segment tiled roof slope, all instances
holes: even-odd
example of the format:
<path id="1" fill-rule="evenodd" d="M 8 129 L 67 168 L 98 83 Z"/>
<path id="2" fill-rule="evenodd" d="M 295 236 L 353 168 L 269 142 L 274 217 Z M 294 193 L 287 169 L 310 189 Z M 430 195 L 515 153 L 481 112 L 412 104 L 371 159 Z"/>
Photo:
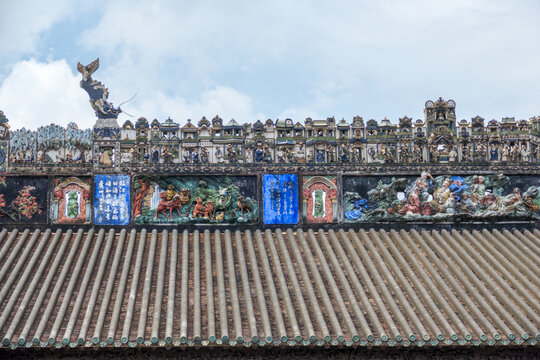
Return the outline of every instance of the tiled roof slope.
<path id="1" fill-rule="evenodd" d="M 540 338 L 540 231 L 399 231 L 292 231 L 180 231 L 92 230 L 88 231 L 4 231 L 0 232 L 0 340 L 4 347 L 31 346 L 108 346 L 263 345 L 287 343 L 296 346 L 331 344 L 386 346 L 397 345 L 423 345 L 518 344 L 538 346 Z"/>

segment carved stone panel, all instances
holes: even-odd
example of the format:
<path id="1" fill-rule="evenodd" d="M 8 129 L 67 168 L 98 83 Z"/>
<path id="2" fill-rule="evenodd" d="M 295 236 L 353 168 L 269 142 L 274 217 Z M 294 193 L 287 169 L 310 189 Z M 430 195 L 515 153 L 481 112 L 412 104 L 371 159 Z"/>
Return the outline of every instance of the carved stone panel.
<path id="1" fill-rule="evenodd" d="M 54 177 L 54 187 L 52 192 L 51 211 L 50 215 L 53 223 L 64 224 L 87 224 L 91 223 L 92 213 L 91 188 L 91 177 Z"/>
<path id="2" fill-rule="evenodd" d="M 309 223 L 331 223 L 337 221 L 338 200 L 337 197 L 337 180 L 336 176 L 303 176 L 302 192 L 303 216 L 305 221 Z"/>
<path id="3" fill-rule="evenodd" d="M 257 178 L 253 176 L 228 176 L 224 175 L 208 176 L 170 176 L 147 175 L 135 177 L 134 184 L 135 194 L 133 204 L 135 224 L 239 224 L 254 223 L 258 222 Z"/>
<path id="4" fill-rule="evenodd" d="M 449 174 L 433 176 L 427 172 L 423 172 L 418 176 L 402 176 L 398 177 L 378 176 L 343 176 L 343 191 L 344 223 L 375 222 L 387 221 L 391 222 L 412 221 L 447 222 L 470 221 L 480 222 L 503 221 L 522 221 L 539 220 L 540 192 L 540 181 L 537 177 L 529 176 L 479 175 L 464 176 Z"/>
<path id="5" fill-rule="evenodd" d="M 47 199 L 48 179 L 45 177 L 34 176 L 30 177 L 16 176 L 0 176 L 0 223 L 47 223 Z"/>

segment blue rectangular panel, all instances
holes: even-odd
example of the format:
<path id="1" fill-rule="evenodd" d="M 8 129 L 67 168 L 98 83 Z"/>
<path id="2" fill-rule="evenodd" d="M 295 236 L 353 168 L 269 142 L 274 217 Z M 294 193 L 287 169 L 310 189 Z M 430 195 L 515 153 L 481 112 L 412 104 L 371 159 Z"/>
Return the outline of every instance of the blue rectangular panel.
<path id="1" fill-rule="evenodd" d="M 95 181 L 94 204 L 95 211 L 94 222 L 97 225 L 125 225 L 129 224 L 130 212 L 129 203 L 130 205 L 130 178 L 126 175 L 95 175 Z"/>
<path id="2" fill-rule="evenodd" d="M 297 175 L 293 174 L 282 174 L 280 175 L 266 174 L 263 177 L 263 207 L 264 213 L 263 215 L 265 224 L 298 224 L 298 202 Z"/>

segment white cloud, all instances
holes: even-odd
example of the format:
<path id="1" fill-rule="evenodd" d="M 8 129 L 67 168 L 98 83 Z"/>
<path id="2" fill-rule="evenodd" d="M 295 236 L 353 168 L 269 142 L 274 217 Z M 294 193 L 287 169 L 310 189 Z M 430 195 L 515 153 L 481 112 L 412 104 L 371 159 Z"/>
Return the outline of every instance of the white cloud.
<path id="1" fill-rule="evenodd" d="M 322 116 L 351 117 L 357 114 L 378 119 L 387 116 L 395 121 L 405 114 L 421 118 L 424 101 L 442 96 L 458 102 L 458 117 L 480 115 L 500 118 L 508 113 L 528 117 L 538 112 L 534 97 L 540 95 L 537 85 L 540 75 L 535 69 L 540 58 L 539 29 L 537 25 L 538 5 L 534 3 L 510 3 L 502 1 L 389 1 L 380 3 L 368 1 L 318 2 L 305 1 L 261 2 L 108 1 L 102 19 L 80 38 L 81 44 L 94 51 L 106 54 L 102 76 L 112 80 L 109 86 L 123 99 L 132 95 L 124 89 L 143 88 L 149 98 L 161 92 L 175 98 L 196 98 L 222 84 L 248 95 L 257 109 L 274 118 L 286 114 L 294 114 L 297 121 L 306 118 L 293 109 L 316 112 Z M 511 89 L 519 85 L 524 96 Z M 199 117 L 209 112 L 202 108 Z"/>
<path id="2" fill-rule="evenodd" d="M 536 71 L 540 58 L 540 28 L 537 23 L 540 7 L 537 2 L 475 1 L 342 1 L 328 2 L 306 1 L 198 2 L 113 0 L 94 4 L 89 11 L 74 7 L 69 16 L 85 17 L 80 28 L 71 27 L 79 48 L 65 50 L 53 43 L 37 46 L 43 50 L 53 48 L 70 53 L 58 53 L 58 58 L 76 57 L 86 64 L 99 55 L 102 68 L 93 76 L 110 88 L 110 100 L 118 104 L 137 93 L 137 98 L 121 107 L 133 115 L 162 120 L 169 116 L 181 123 L 219 114 L 226 120 L 234 118 L 241 123 L 258 119 L 291 117 L 295 121 L 303 121 L 306 117 L 323 118 L 330 116 L 349 119 L 358 114 L 365 119 L 387 117 L 394 121 L 406 114 L 414 118 L 421 118 L 424 101 L 442 96 L 457 101 L 457 118 L 468 118 L 478 114 L 488 119 L 509 116 L 525 118 L 538 114 L 540 72 Z M 34 50 L 39 39 L 48 39 L 43 32 L 69 11 L 69 5 L 55 6 L 32 4 L 28 15 L 16 2 L 0 2 L 0 8 L 9 18 L 0 26 L 0 47 L 3 53 L 26 54 Z M 57 90 L 48 90 L 55 98 L 38 102 L 45 94 L 36 90 L 34 99 L 25 98 L 24 109 L 15 109 L 1 98 L 0 107 L 13 122 L 26 111 L 37 115 L 30 123 L 44 122 L 42 115 L 49 105 L 76 94 L 84 100 L 75 116 L 88 116 L 88 127 L 95 121 L 86 94 L 78 87 L 79 77 L 73 65 L 63 67 L 48 78 Z M 35 86 L 35 78 L 24 79 L 22 72 L 14 81 L 16 68 L 0 86 L 11 89 Z M 46 122 L 60 122 L 60 111 L 52 111 L 54 119 L 49 114 Z M 25 62 L 19 59 L 19 72 Z M 61 89 L 72 89 L 66 96 Z M 120 122 L 129 118 L 123 113 Z M 55 62 L 34 65 L 51 65 Z"/>
<path id="3" fill-rule="evenodd" d="M 87 94 L 79 87 L 80 75 L 72 72 L 65 60 L 43 63 L 33 59 L 17 63 L 0 86 L 0 106 L 10 121 L 11 127 L 16 129 L 24 127 L 33 129 L 51 123 L 65 126 L 70 122 L 75 122 L 82 128 L 92 127 L 96 119 L 89 103 Z M 229 87 L 218 86 L 203 92 L 198 99 L 192 101 L 179 96 L 172 97 L 159 92 L 150 97 L 139 98 L 122 106 L 125 110 L 136 118 L 143 116 L 152 119 L 157 117 L 161 122 L 169 116 L 183 125 L 189 117 L 196 123 L 203 115 L 210 119 L 218 113 L 226 122 L 233 118 L 241 122 L 251 122 L 258 118 L 264 119 L 264 115 L 255 112 L 251 99 L 246 95 Z M 119 118 L 120 125 L 126 120 L 132 118 L 122 113 Z"/>
<path id="4" fill-rule="evenodd" d="M 9 74 L 0 85 L 0 107 L 10 121 L 11 127 L 15 129 L 24 127 L 34 129 L 40 126 L 52 123 L 65 126 L 70 122 L 75 122 L 82 128 L 94 126 L 94 114 L 88 101 L 87 95 L 79 86 L 80 77 L 72 73 L 71 69 L 64 60 L 55 61 L 47 63 L 42 63 L 32 60 L 17 63 Z"/>
<path id="5" fill-rule="evenodd" d="M 35 49 L 40 39 L 41 33 L 70 12 L 71 8 L 71 3 L 67 0 L 45 1 L 19 0 L 6 0 L 0 2 L 0 13 L 2 16 L 0 23 L 0 60 L 4 61 L 16 59 L 18 55 L 25 53 L 32 53 Z"/>
<path id="6" fill-rule="evenodd" d="M 290 107 L 292 108 L 285 109 L 282 113 L 277 116 L 278 119 L 284 119 L 288 118 L 293 119 L 294 123 L 299 122 L 303 124 L 306 118 L 319 119 L 326 118 L 326 116 L 321 115 L 317 112 L 311 109 L 300 107 Z"/>
<path id="7" fill-rule="evenodd" d="M 153 119 L 159 113 L 158 120 L 162 121 L 170 116 L 174 121 L 184 125 L 189 118 L 195 125 L 204 115 L 210 120 L 216 115 L 222 117 L 225 123 L 232 118 L 241 123 L 252 122 L 259 118 L 264 121 L 264 115 L 255 112 L 250 98 L 246 95 L 232 88 L 223 86 L 216 86 L 215 88 L 202 92 L 200 98 L 194 101 L 190 101 L 180 96 L 174 97 L 170 97 L 160 92 L 149 98 L 143 100 L 133 109 L 136 113 L 149 119 Z M 127 103 L 124 107 L 126 111 L 131 112 Z M 122 115 L 120 121 L 125 121 L 126 116 Z"/>

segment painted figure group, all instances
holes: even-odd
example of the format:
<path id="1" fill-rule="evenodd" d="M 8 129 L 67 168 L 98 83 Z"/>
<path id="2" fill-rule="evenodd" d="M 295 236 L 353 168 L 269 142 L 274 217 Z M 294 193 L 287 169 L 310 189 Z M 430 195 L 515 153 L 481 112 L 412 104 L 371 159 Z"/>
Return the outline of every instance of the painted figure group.
<path id="1" fill-rule="evenodd" d="M 241 194 L 239 187 L 232 183 L 229 177 L 212 176 L 204 178 L 198 177 L 177 177 L 139 176 L 136 180 L 137 184 L 134 205 L 134 223 L 220 223 L 224 222 L 230 223 L 257 221 L 257 201 Z"/>
<path id="2" fill-rule="evenodd" d="M 537 213 L 540 205 L 539 186 L 529 186 L 526 191 L 522 192 L 519 187 L 511 187 L 509 193 L 503 194 L 505 188 L 509 188 L 509 177 L 502 175 L 476 175 L 467 177 L 457 176 L 439 176 L 435 178 L 426 171 L 410 183 L 406 178 L 394 179 L 388 184 L 379 183 L 376 189 L 370 190 L 366 199 L 356 192 L 345 192 L 345 215 L 346 221 L 359 221 L 383 219 L 392 220 L 443 219 L 454 216 L 474 218 L 497 217 L 527 217 L 540 218 Z"/>

